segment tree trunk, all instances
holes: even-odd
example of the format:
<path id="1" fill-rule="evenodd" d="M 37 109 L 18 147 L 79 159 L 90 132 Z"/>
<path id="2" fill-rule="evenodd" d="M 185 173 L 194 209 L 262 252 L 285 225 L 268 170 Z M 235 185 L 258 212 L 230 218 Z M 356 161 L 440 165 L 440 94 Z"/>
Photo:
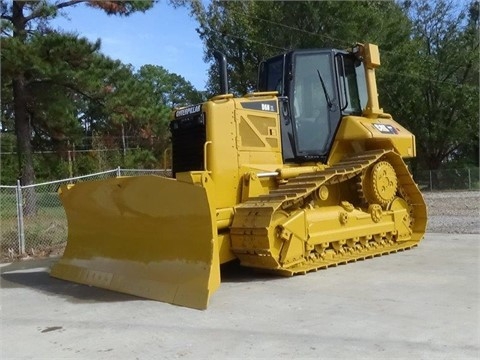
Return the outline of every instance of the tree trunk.
<path id="1" fill-rule="evenodd" d="M 27 107 L 27 94 L 25 74 L 23 72 L 16 75 L 12 81 L 16 139 L 17 137 L 17 149 L 21 184 L 24 186 L 34 184 L 35 180 L 35 175 L 33 165 L 33 151 L 31 141 L 32 135 Z M 12 10 L 12 20 L 14 27 L 13 36 L 23 41 L 26 41 L 26 25 L 23 13 L 24 2 L 14 1 Z M 27 216 L 36 214 L 36 198 L 35 189 L 32 187 L 24 190 L 23 194 L 24 204 L 24 215 Z"/>
<path id="2" fill-rule="evenodd" d="M 20 173 L 19 175 L 22 186 L 34 184 L 35 180 L 35 175 L 33 165 L 33 150 L 31 142 L 31 130 L 29 120 L 29 116 L 27 112 L 27 101 L 25 83 L 25 79 L 23 75 L 17 75 L 12 82 L 14 103 L 15 119 L 15 130 L 17 141 L 17 149 Z M 36 214 L 36 198 L 34 187 L 25 189 L 23 193 L 24 205 L 24 216 Z"/>

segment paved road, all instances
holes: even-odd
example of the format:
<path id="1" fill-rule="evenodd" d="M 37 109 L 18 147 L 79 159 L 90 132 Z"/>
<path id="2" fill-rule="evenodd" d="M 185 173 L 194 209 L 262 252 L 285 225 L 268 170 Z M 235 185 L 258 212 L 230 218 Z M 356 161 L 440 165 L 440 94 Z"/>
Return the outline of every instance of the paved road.
<path id="1" fill-rule="evenodd" d="M 47 271 L 54 259 L 3 265 L 1 279 L 1 359 L 169 359 L 180 358 L 189 359 L 258 358 L 295 359 L 304 358 L 327 359 L 367 358 L 372 359 L 402 358 L 407 359 L 480 359 L 479 275 L 480 241 L 478 235 L 440 234 L 427 234 L 426 238 L 417 249 L 291 278 L 278 278 L 236 268 L 225 271 L 221 287 L 212 298 L 208 310 L 200 311 L 142 299 L 50 278 Z"/>

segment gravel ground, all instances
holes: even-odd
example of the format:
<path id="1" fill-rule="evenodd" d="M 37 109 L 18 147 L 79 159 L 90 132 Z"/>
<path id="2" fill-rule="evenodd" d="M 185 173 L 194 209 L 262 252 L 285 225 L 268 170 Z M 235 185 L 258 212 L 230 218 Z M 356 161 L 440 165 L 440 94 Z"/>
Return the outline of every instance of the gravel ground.
<path id="1" fill-rule="evenodd" d="M 451 192 L 426 192 L 424 195 L 428 208 L 428 221 L 427 232 L 446 233 L 469 234 L 480 234 L 480 191 L 453 191 Z"/>

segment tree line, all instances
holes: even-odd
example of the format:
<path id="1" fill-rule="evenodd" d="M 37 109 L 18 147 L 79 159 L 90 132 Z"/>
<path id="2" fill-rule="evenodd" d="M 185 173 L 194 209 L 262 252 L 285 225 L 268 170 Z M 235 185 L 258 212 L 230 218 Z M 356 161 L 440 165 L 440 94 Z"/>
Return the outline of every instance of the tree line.
<path id="1" fill-rule="evenodd" d="M 434 169 L 449 167 L 478 166 L 479 158 L 478 120 L 479 108 L 479 2 L 475 0 L 459 2 L 454 0 L 380 1 L 231 1 L 169 0 L 171 6 L 188 8 L 198 24 L 198 33 L 204 45 L 204 60 L 211 63 L 206 91 L 198 91 L 186 78 L 170 73 L 159 64 L 146 64 L 138 70 L 102 54 L 101 41 L 91 42 L 80 35 L 54 30 L 49 22 L 72 6 L 89 6 L 94 11 L 102 11 L 112 16 L 126 16 L 151 9 L 157 1 L 108 1 L 76 0 L 0 1 L 2 23 L 0 140 L 2 153 L 11 148 L 17 157 L 1 155 L 1 183 L 10 184 L 20 177 L 23 186 L 34 183 L 38 176 L 43 180 L 65 176 L 72 151 L 82 149 L 92 150 L 120 149 L 113 157 L 99 151 L 76 156 L 76 175 L 97 170 L 99 162 L 110 168 L 118 166 L 155 168 L 163 166 L 163 154 L 169 143 L 168 120 L 172 107 L 201 102 L 218 92 L 218 72 L 213 60 L 213 50 L 221 50 L 228 58 L 229 87 L 237 96 L 254 90 L 259 61 L 294 48 L 347 48 L 358 42 L 378 43 L 381 51 L 382 64 L 377 73 L 381 107 L 416 135 L 418 156 L 412 168 Z"/>

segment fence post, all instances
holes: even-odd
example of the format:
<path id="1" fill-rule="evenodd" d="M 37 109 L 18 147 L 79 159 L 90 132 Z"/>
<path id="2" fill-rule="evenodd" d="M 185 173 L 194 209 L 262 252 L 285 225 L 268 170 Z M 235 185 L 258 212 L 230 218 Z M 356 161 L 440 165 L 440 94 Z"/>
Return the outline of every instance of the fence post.
<path id="1" fill-rule="evenodd" d="M 471 175 L 470 168 L 468 168 L 468 189 L 471 190 Z"/>
<path id="2" fill-rule="evenodd" d="M 119 165 L 116 170 L 117 170 L 116 175 L 118 177 L 122 176 L 121 175 L 121 169 Z"/>
<path id="3" fill-rule="evenodd" d="M 433 191 L 433 187 L 432 176 L 432 172 L 433 171 L 429 170 L 429 179 L 430 191 Z"/>
<path id="4" fill-rule="evenodd" d="M 67 151 L 68 157 L 68 161 L 69 177 L 72 178 L 73 178 L 73 168 L 71 152 L 70 150 Z"/>
<path id="5" fill-rule="evenodd" d="M 20 180 L 17 180 L 16 194 L 17 210 L 18 237 L 19 245 L 19 252 L 21 255 L 25 253 L 25 235 L 24 230 L 23 207 L 23 203 L 22 188 L 20 184 Z"/>

